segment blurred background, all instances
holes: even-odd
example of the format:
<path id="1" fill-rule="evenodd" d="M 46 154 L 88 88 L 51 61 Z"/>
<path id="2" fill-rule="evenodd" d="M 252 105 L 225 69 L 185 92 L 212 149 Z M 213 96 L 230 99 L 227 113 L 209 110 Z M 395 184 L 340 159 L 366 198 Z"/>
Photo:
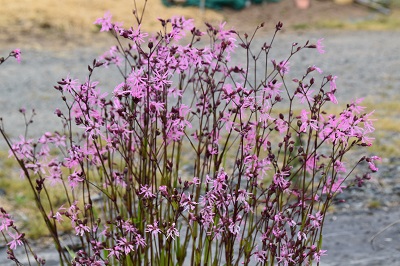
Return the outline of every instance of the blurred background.
<path id="1" fill-rule="evenodd" d="M 174 15 L 182 15 L 188 18 L 194 18 L 198 25 L 202 25 L 204 21 L 212 23 L 225 21 L 232 27 L 240 31 L 249 31 L 254 29 L 256 25 L 265 22 L 268 29 L 272 29 L 278 21 L 283 21 L 285 30 L 336 29 L 347 29 L 355 30 L 359 29 L 376 30 L 400 29 L 400 0 L 147 0 L 143 29 L 147 31 L 157 31 L 159 24 L 157 18 L 169 18 Z M 99 0 L 66 0 L 62 1 L 44 0 L 20 0 L 16 1 L 0 0 L 1 11 L 0 20 L 0 39 L 2 46 L 9 44 L 27 46 L 39 48 L 54 48 L 61 43 L 64 45 L 96 43 L 93 38 L 98 37 L 98 30 L 93 23 L 98 17 L 102 17 L 106 11 L 110 11 L 115 21 L 124 21 L 125 25 L 135 24 L 132 14 L 134 5 L 141 11 L 145 2 L 141 0 L 136 1 L 128 0 L 103 1 Z"/>
<path id="2" fill-rule="evenodd" d="M 384 158 L 379 180 L 372 182 L 365 192 L 345 194 L 349 203 L 343 207 L 338 207 L 349 211 L 391 208 L 398 207 L 400 202 L 400 167 L 396 166 L 400 157 L 400 116 L 400 92 L 400 60 L 399 56 L 400 38 L 400 0 L 148 0 L 142 29 L 154 33 L 159 30 L 160 24 L 157 18 L 168 18 L 179 15 L 195 19 L 196 24 L 203 30 L 205 21 L 215 25 L 226 20 L 228 28 L 234 28 L 240 33 L 252 33 L 259 23 L 265 22 L 265 26 L 258 35 L 257 43 L 261 44 L 271 38 L 277 22 L 282 21 L 285 29 L 276 44 L 277 58 L 283 59 L 289 51 L 292 42 L 310 40 L 314 42 L 323 37 L 327 52 L 322 56 L 307 52 L 295 59 L 299 66 L 315 64 L 327 72 L 338 76 L 338 99 L 342 106 L 356 97 L 366 97 L 365 104 L 369 110 L 376 110 L 376 143 L 370 152 Z M 62 105 L 59 93 L 52 88 L 57 82 L 69 74 L 84 81 L 87 74 L 87 66 L 116 41 L 107 33 L 100 33 L 94 21 L 108 11 L 113 15 L 113 21 L 123 21 L 125 27 L 137 26 L 132 13 L 132 9 L 142 10 L 146 2 L 129 0 L 65 0 L 61 1 L 47 0 L 0 0 L 0 56 L 7 56 L 12 49 L 21 48 L 23 61 L 19 64 L 13 59 L 0 66 L 0 117 L 4 117 L 4 125 L 10 136 L 15 137 L 24 132 L 24 121 L 18 109 L 25 106 L 28 111 L 35 107 L 37 114 L 29 131 L 31 136 L 60 128 L 61 124 L 54 114 L 54 110 Z M 25 181 L 18 179 L 19 170 L 15 162 L 9 159 L 4 140 L 0 138 L 0 205 L 7 210 L 19 209 L 15 216 L 25 233 L 32 239 L 39 238 L 46 234 L 29 192 L 25 190 Z M 106 71 L 99 70 L 94 78 L 108 91 L 116 85 L 119 79 L 118 71 L 110 69 Z M 328 265 L 375 265 L 371 264 L 348 264 L 354 254 L 349 247 L 349 257 L 343 256 L 343 249 L 337 249 L 337 258 L 347 258 L 346 263 Z M 367 222 L 370 231 L 376 231 L 386 224 L 378 224 L 377 218 Z M 364 234 L 359 243 L 368 244 L 366 232 L 353 230 L 347 235 L 352 239 L 357 239 L 352 233 Z M 363 247 L 364 251 L 356 254 L 360 257 L 376 256 L 375 252 Z M 0 257 L 0 265 L 5 265 Z M 388 258 L 385 252 L 382 259 Z"/>

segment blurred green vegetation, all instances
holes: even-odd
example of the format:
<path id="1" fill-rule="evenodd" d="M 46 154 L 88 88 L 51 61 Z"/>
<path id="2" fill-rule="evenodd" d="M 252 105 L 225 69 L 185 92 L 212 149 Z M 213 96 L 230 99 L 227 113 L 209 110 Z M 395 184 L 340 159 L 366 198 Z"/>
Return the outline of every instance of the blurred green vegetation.
<path id="1" fill-rule="evenodd" d="M 389 15 L 386 15 L 374 12 L 369 16 L 362 19 L 352 20 L 322 20 L 312 24 L 295 24 L 293 27 L 294 30 L 322 29 L 330 29 L 353 30 L 400 30 L 400 0 L 395 0 L 396 3 L 392 3 L 392 7 L 395 6 Z"/>
<path id="2" fill-rule="evenodd" d="M 40 213 L 37 208 L 34 198 L 34 195 L 29 186 L 28 180 L 24 177 L 20 177 L 20 169 L 16 160 L 12 158 L 8 158 L 8 153 L 2 149 L 0 152 L 0 188 L 1 192 L 0 199 L 0 205 L 9 213 L 10 213 L 16 222 L 16 225 L 19 230 L 27 235 L 28 239 L 37 239 L 41 237 L 49 235 L 44 221 Z M 57 208 L 67 201 L 63 193 L 62 189 L 59 187 L 55 187 L 47 186 L 49 194 L 53 201 L 53 207 Z M 43 199 L 44 205 L 49 214 L 50 206 Z M 69 230 L 72 228 L 60 227 L 61 231 Z"/>

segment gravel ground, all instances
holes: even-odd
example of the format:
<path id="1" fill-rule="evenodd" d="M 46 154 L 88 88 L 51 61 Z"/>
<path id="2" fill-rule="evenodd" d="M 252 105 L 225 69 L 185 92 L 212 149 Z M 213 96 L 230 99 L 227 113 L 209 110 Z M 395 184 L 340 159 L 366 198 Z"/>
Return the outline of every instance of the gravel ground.
<path id="1" fill-rule="evenodd" d="M 304 51 L 296 55 L 291 62 L 291 76 L 300 78 L 307 66 L 315 65 L 323 69 L 325 73 L 331 73 L 339 77 L 337 81 L 339 90 L 337 96 L 339 103 L 345 104 L 352 99 L 363 97 L 367 97 L 377 102 L 384 101 L 397 96 L 400 82 L 400 73 L 397 69 L 400 65 L 399 49 L 400 37 L 398 33 L 388 32 L 331 32 L 293 33 L 283 33 L 278 35 L 271 54 L 271 59 L 282 60 L 288 57 L 292 41 L 301 44 L 308 40 L 315 43 L 317 39 L 324 38 L 326 53 L 321 55 L 314 51 Z M 28 110 L 34 108 L 38 114 L 30 131 L 34 136 L 46 130 L 50 130 L 60 125 L 56 116 L 52 114 L 56 107 L 60 107 L 61 100 L 60 95 L 53 87 L 55 83 L 69 74 L 73 77 L 84 80 L 87 73 L 87 66 L 106 49 L 91 49 L 87 47 L 81 47 L 63 51 L 23 50 L 23 61 L 19 64 L 11 60 L 1 66 L 0 77 L 0 89 L 1 93 L 0 104 L 0 116 L 4 118 L 6 128 L 9 133 L 17 137 L 21 132 L 23 122 L 22 116 L 16 111 L 21 107 L 26 107 Z M 103 70 L 95 72 L 94 79 L 100 80 L 102 88 L 113 88 L 120 80 L 117 72 Z M 258 36 L 254 43 L 254 47 L 259 47 L 265 42 L 270 42 L 271 33 L 263 33 Z M 233 60 L 243 61 L 243 55 L 239 54 Z M 10 50 L 0 51 L 3 56 Z"/>
<path id="2" fill-rule="evenodd" d="M 400 208 L 400 182 L 398 158 L 385 159 L 380 172 L 375 176 L 375 180 L 367 185 L 363 190 L 357 189 L 348 190 L 340 196 L 347 201 L 336 206 L 335 213 L 329 213 L 325 228 L 324 248 L 328 249 L 328 256 L 323 257 L 321 265 L 400 265 Z M 301 74 L 304 67 L 315 64 L 327 73 L 331 73 L 338 76 L 338 101 L 343 104 L 354 98 L 366 97 L 377 103 L 397 99 L 400 86 L 400 58 L 399 54 L 400 36 L 399 32 L 331 32 L 293 33 L 279 34 L 272 57 L 281 60 L 288 55 L 292 41 L 302 43 L 309 38 L 313 42 L 323 37 L 327 52 L 321 56 L 315 51 L 300 54 L 291 63 L 294 76 Z M 30 131 L 34 135 L 60 127 L 60 123 L 53 114 L 54 110 L 61 101 L 59 93 L 52 88 L 60 78 L 65 77 L 69 72 L 73 77 L 84 79 L 87 67 L 102 51 L 81 47 L 62 52 L 57 52 L 38 50 L 23 50 L 23 61 L 19 65 L 12 60 L 1 66 L 0 77 L 0 115 L 4 120 L 7 131 L 15 137 L 22 133 L 23 120 L 17 109 L 23 105 L 28 109 L 34 108 L 38 114 Z M 97 73 L 96 79 L 101 80 L 103 88 L 112 88 L 118 81 L 114 78 L 119 76 L 108 71 Z M 51 250 L 44 249 L 37 252 L 48 259 L 48 265 L 58 265 Z M 266 33 L 264 37 L 259 34 L 255 44 L 260 45 L 272 36 Z M 369 209 L 371 202 L 379 201 L 378 209 Z M 1 249 L 0 257 L 4 258 L 5 249 Z M 8 265 L 6 261 L 0 259 L 0 265 Z M 4 141 L 0 141 L 0 147 L 4 147 Z M 0 51 L 3 56 L 9 51 Z M 243 59 L 239 56 L 233 60 Z M 375 236 L 374 241 L 370 240 Z"/>

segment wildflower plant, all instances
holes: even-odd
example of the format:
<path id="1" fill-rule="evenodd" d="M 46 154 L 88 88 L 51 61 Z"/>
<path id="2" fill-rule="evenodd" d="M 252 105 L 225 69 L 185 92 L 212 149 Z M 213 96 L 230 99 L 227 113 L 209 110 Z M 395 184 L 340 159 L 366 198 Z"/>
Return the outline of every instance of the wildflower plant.
<path id="1" fill-rule="evenodd" d="M 10 153 L 18 162 L 35 196 L 35 200 L 57 249 L 62 264 L 83 265 L 237 265 L 306 265 L 317 264 L 326 251 L 322 249 L 324 219 L 328 209 L 337 194 L 351 184 L 362 185 L 377 169 L 374 163 L 379 157 L 362 157 L 357 161 L 345 159 L 351 149 L 369 147 L 372 143 L 373 121 L 358 99 L 351 102 L 338 115 L 327 112 L 330 106 L 338 104 L 336 97 L 336 76 L 326 75 L 316 66 L 309 66 L 301 77 L 289 80 L 290 63 L 297 53 L 314 52 L 324 53 L 322 42 L 300 44 L 294 43 L 285 60 L 279 61 L 269 58 L 276 34 L 282 29 L 282 22 L 277 24 L 271 41 L 257 48 L 253 43 L 256 33 L 263 25 L 258 26 L 252 35 L 241 35 L 222 24 L 215 26 L 207 24 L 204 32 L 193 26 L 193 22 L 180 17 L 160 21 L 161 30 L 152 37 L 140 29 L 142 17 L 134 13 L 138 22 L 137 28 L 124 28 L 121 23 L 111 22 L 111 13 L 96 21 L 103 31 L 111 32 L 118 43 L 89 66 L 86 80 L 80 81 L 68 76 L 55 85 L 65 106 L 54 111 L 63 123 L 63 130 L 46 133 L 38 139 L 30 139 L 26 136 L 14 141 L 7 138 L 3 124 L 0 131 L 10 148 Z M 118 68 L 122 80 L 113 88 L 103 88 L 93 77 L 98 68 Z M 67 199 L 61 206 L 54 205 L 48 192 L 56 186 L 63 188 Z M 71 243 L 61 243 L 60 238 L 62 224 L 72 225 Z M 354 169 L 365 161 L 369 167 L 364 175 L 353 177 Z M 246 56 L 239 65 L 233 63 L 232 56 L 244 49 Z M 14 237 L 10 250 L 21 244 Z M 8 229 L 2 226 L 3 236 Z"/>

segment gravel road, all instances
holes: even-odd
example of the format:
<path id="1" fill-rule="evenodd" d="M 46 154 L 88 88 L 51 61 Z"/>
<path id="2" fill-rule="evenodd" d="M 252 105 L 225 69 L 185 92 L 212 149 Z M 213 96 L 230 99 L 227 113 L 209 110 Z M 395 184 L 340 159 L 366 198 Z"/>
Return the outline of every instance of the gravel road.
<path id="1" fill-rule="evenodd" d="M 338 92 L 337 98 L 343 105 L 352 99 L 363 97 L 368 97 L 376 101 L 384 101 L 396 96 L 400 85 L 400 74 L 398 70 L 400 65 L 400 34 L 393 32 L 331 32 L 293 33 L 280 33 L 274 43 L 270 58 L 279 61 L 287 58 L 293 41 L 302 44 L 307 40 L 314 42 L 323 37 L 326 53 L 321 55 L 316 50 L 304 51 L 296 55 L 290 63 L 292 77 L 300 77 L 308 66 L 315 65 L 323 69 L 325 74 L 337 75 Z M 0 77 L 0 117 L 4 118 L 7 131 L 16 136 L 22 133 L 20 125 L 24 125 L 22 117 L 18 112 L 19 107 L 24 107 L 28 110 L 34 108 L 38 114 L 30 131 L 32 135 L 36 135 L 46 130 L 51 130 L 60 125 L 53 111 L 62 104 L 59 93 L 52 88 L 60 79 L 69 75 L 84 81 L 87 74 L 87 66 L 96 58 L 104 52 L 104 48 L 91 49 L 87 47 L 81 47 L 61 51 L 23 49 L 22 61 L 19 65 L 15 60 L 10 60 L 1 66 Z M 96 72 L 93 79 L 99 80 L 102 88 L 111 90 L 121 79 L 117 72 L 101 70 Z M 254 43 L 254 47 L 260 47 L 265 42 L 270 42 L 271 34 L 259 34 Z M 232 59 L 242 63 L 244 55 L 239 53 Z M 0 50 L 2 55 L 6 55 L 10 50 Z"/>
<path id="2" fill-rule="evenodd" d="M 364 191 L 352 190 L 341 195 L 347 202 L 337 207 L 337 212 L 329 214 L 325 227 L 324 248 L 328 249 L 328 255 L 323 257 L 321 265 L 331 266 L 336 265 L 400 265 L 400 222 L 400 181 L 399 158 L 391 158 L 384 161 L 387 163 L 375 177 L 378 181 L 371 182 Z M 272 57 L 281 60 L 287 56 L 292 42 L 302 43 L 308 39 L 314 42 L 320 38 L 324 38 L 326 53 L 321 55 L 314 51 L 299 54 L 291 63 L 293 74 L 298 75 L 302 73 L 306 66 L 315 65 L 327 72 L 338 76 L 338 101 L 343 104 L 354 98 L 366 97 L 377 103 L 381 103 L 398 98 L 400 86 L 400 32 L 342 32 L 330 31 L 328 32 L 296 33 L 281 33 L 277 40 Z M 23 49 L 23 61 L 19 64 L 12 60 L 1 66 L 0 77 L 0 115 L 4 120 L 5 127 L 11 135 L 16 136 L 22 133 L 23 119 L 17 110 L 21 105 L 28 109 L 35 108 L 38 115 L 30 132 L 34 135 L 60 127 L 58 120 L 52 113 L 61 101 L 59 93 L 52 88 L 58 80 L 70 73 L 72 77 L 84 79 L 87 67 L 103 50 L 80 47 L 61 52 Z M 118 81 L 114 78 L 120 76 L 115 72 L 105 71 L 97 73 L 94 78 L 100 80 L 103 88 L 112 88 Z M 44 249 L 38 253 L 48 258 L 48 265 L 57 265 L 57 261 L 51 259 L 52 251 Z M 381 202 L 381 208 L 370 210 L 366 202 L 377 199 Z M 261 44 L 265 41 L 269 41 L 271 34 L 257 37 L 256 44 Z M 0 265 L 8 265 L 6 261 L 0 259 Z M 0 50 L 2 56 L 9 52 Z M 377 235 L 375 235 L 389 225 L 386 230 Z M 4 141 L 0 141 L 0 147 L 4 147 Z M 0 253 L 1 258 L 5 252 L 3 248 Z M 239 56 L 234 61 L 243 58 Z M 369 241 L 375 236 L 374 241 Z"/>

